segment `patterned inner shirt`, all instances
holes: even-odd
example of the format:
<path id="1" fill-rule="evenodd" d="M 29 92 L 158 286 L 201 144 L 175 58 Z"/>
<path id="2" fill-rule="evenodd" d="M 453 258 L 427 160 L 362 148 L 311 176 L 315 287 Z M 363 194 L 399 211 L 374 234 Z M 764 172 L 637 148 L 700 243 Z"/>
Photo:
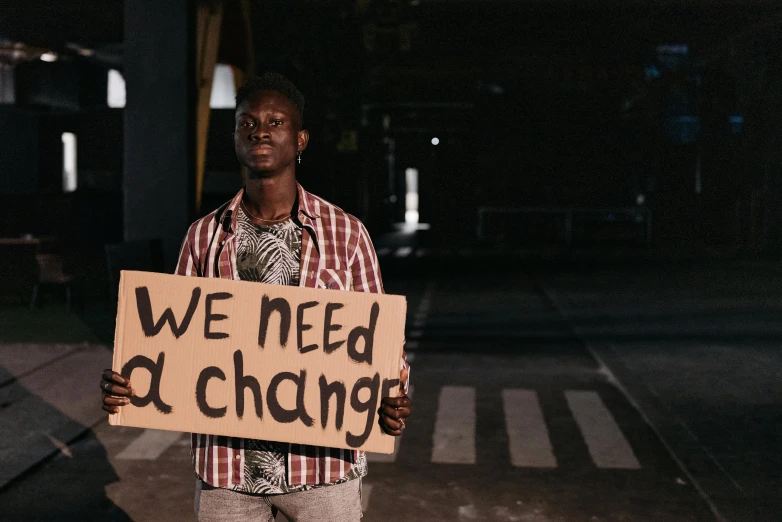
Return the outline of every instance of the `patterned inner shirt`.
<path id="1" fill-rule="evenodd" d="M 237 268 L 240 279 L 271 284 L 299 286 L 302 237 L 302 229 L 292 218 L 270 226 L 263 226 L 253 223 L 239 205 L 237 219 Z M 233 485 L 230 489 L 257 494 L 273 494 L 286 493 L 341 483 L 362 476 L 361 470 L 367 464 L 363 458 L 341 479 L 332 483 L 315 486 L 291 486 L 286 483 L 286 457 L 288 453 L 288 444 L 279 442 L 245 439 L 245 462 L 243 483 Z"/>

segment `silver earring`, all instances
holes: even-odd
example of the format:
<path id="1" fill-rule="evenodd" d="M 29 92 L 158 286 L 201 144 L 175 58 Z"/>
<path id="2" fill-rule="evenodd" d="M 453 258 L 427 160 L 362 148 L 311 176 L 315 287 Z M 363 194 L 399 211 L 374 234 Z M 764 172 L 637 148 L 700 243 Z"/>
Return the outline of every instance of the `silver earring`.
<path id="1" fill-rule="evenodd" d="M 303 151 L 299 150 L 297 152 L 297 160 L 300 165 L 301 162 L 301 156 L 302 152 Z"/>

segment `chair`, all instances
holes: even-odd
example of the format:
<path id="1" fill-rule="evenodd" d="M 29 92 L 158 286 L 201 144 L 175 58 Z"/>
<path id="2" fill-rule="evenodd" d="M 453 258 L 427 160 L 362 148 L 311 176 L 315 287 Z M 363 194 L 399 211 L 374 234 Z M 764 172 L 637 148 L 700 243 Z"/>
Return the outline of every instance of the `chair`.
<path id="1" fill-rule="evenodd" d="M 33 289 L 30 307 L 32 311 L 37 305 L 37 301 L 40 288 L 44 285 L 57 285 L 65 287 L 66 303 L 66 310 L 70 314 L 72 301 L 72 291 L 71 286 L 74 279 L 74 275 L 66 273 L 64 266 L 64 258 L 59 254 L 45 254 L 37 253 L 35 256 L 38 267 L 38 277 Z"/>

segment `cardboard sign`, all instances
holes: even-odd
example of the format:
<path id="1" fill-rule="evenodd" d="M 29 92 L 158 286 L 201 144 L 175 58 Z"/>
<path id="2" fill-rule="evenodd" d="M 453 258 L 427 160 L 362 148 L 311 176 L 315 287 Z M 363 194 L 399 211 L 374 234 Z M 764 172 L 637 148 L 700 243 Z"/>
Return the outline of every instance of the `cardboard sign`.
<path id="1" fill-rule="evenodd" d="M 141 272 L 123 271 L 121 276 L 113 364 L 113 369 L 131 380 L 136 395 L 119 413 L 110 415 L 110 424 L 229 436 L 391 453 L 394 446 L 393 437 L 381 433 L 377 412 L 382 397 L 398 395 L 406 306 L 405 297 L 355 292 L 301 288 L 213 278 L 198 278 Z"/>

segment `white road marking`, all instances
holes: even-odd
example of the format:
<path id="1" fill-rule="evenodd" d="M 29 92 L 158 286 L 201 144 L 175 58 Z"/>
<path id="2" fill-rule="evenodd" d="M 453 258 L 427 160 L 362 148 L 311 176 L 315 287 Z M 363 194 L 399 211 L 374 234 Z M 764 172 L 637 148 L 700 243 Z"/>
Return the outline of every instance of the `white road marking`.
<path id="1" fill-rule="evenodd" d="M 517 389 L 503 389 L 502 394 L 506 428 L 509 439 L 509 448 L 512 465 L 516 467 L 547 468 L 557 468 L 557 462 L 536 392 L 531 390 Z"/>
<path id="2" fill-rule="evenodd" d="M 408 334 L 408 338 L 416 339 L 421 337 L 423 332 L 420 330 L 411 330 Z"/>
<path id="3" fill-rule="evenodd" d="M 407 257 L 413 252 L 413 248 L 411 247 L 406 246 L 404 247 L 399 247 L 396 251 L 394 255 L 395 257 L 399 258 L 403 257 Z"/>
<path id="4" fill-rule="evenodd" d="M 586 349 L 599 365 L 598 372 L 604 374 L 609 382 L 613 384 L 640 415 L 660 441 L 674 461 L 708 505 L 717 520 L 721 521 L 725 519 L 709 493 L 700 483 L 677 454 L 674 449 L 658 427 L 657 423 L 653 417 L 659 418 L 659 414 L 655 412 L 648 413 L 618 378 L 606 363 L 603 357 L 604 350 L 616 350 L 607 342 L 607 348 L 599 350 L 589 342 L 580 328 L 571 325 L 573 332 L 583 343 Z M 705 454 L 742 495 L 746 496 L 745 492 L 734 479 L 699 440 L 695 437 L 687 426 L 681 426 L 689 433 L 693 440 Z M 564 318 L 568 319 L 568 314 L 564 310 L 556 293 L 551 290 L 542 278 L 537 278 L 540 287 L 548 299 Z"/>
<path id="5" fill-rule="evenodd" d="M 474 387 L 454 386 L 444 386 L 440 392 L 433 438 L 432 463 L 476 464 L 475 436 L 476 421 L 475 400 L 475 391 Z"/>
<path id="6" fill-rule="evenodd" d="M 403 434 L 395 438 L 394 450 L 391 454 L 377 453 L 368 453 L 366 454 L 368 462 L 379 463 L 391 463 L 396 461 Z M 414 390 L 414 386 L 410 384 L 407 396 L 412 399 Z M 411 354 L 408 354 L 408 362 L 411 362 Z M 364 487 L 366 491 L 366 485 Z"/>
<path id="7" fill-rule="evenodd" d="M 381 247 L 383 248 L 379 248 L 376 252 L 377 256 L 380 257 L 386 256 L 391 252 L 391 248 L 387 247 Z"/>
<path id="8" fill-rule="evenodd" d="M 458 518 L 461 522 L 461 520 L 477 520 L 482 518 L 476 507 L 472 504 L 467 505 L 458 507 Z"/>
<path id="9" fill-rule="evenodd" d="M 146 429 L 137 437 L 122 451 L 117 455 L 117 459 L 128 460 L 155 460 L 171 446 L 178 442 L 183 436 L 182 432 L 167 431 L 150 429 Z"/>
<path id="10" fill-rule="evenodd" d="M 408 363 L 412 363 L 415 359 L 415 355 L 414 353 L 411 353 L 407 354 L 407 361 Z"/>
<path id="11" fill-rule="evenodd" d="M 615 420 L 597 393 L 593 391 L 566 391 L 565 395 L 570 408 L 583 436 L 593 460 L 598 468 L 621 469 L 640 469 L 641 467 L 631 447 L 621 431 Z"/>
<path id="12" fill-rule="evenodd" d="M 405 342 L 405 349 L 406 351 L 417 350 L 419 347 L 419 342 L 416 340 L 410 340 Z M 410 355 L 409 353 L 408 356 Z"/>
<path id="13" fill-rule="evenodd" d="M 371 492 L 373 488 L 372 484 L 363 483 L 361 486 L 362 490 L 361 491 L 361 498 L 362 512 L 366 512 L 368 508 L 369 501 Z"/>

